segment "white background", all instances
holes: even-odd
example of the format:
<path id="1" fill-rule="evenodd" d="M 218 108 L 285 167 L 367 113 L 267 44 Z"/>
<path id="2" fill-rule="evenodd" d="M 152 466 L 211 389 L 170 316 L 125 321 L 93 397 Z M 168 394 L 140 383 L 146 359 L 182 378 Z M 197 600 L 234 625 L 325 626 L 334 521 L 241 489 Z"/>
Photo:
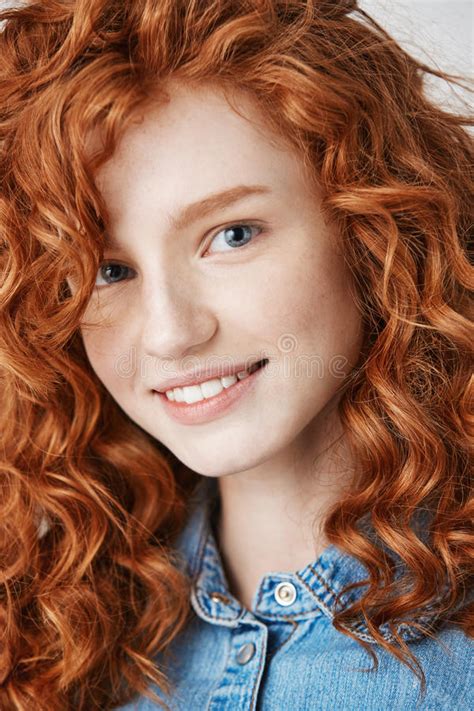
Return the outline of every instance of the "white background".
<path id="1" fill-rule="evenodd" d="M 359 0 L 359 6 L 367 12 L 386 30 L 412 55 L 430 66 L 473 79 L 474 63 L 474 41 L 473 37 L 474 17 L 474 0 Z M 462 99 L 469 102 L 472 112 L 472 95 L 456 87 L 454 95 L 448 84 L 440 79 L 426 79 L 427 89 L 438 102 L 449 107 L 466 109 Z"/>
<path id="2" fill-rule="evenodd" d="M 411 54 L 431 65 L 452 73 L 473 77 L 474 58 L 473 53 L 474 0 L 359 0 L 360 7 L 366 11 L 385 29 Z M 471 101 L 471 96 L 457 88 L 454 94 L 446 83 L 436 79 L 427 81 L 427 87 L 437 101 L 447 106 L 464 108 L 455 95 L 465 96 L 465 101 Z M 20 4 L 14 0 L 0 0 L 0 8 Z"/>

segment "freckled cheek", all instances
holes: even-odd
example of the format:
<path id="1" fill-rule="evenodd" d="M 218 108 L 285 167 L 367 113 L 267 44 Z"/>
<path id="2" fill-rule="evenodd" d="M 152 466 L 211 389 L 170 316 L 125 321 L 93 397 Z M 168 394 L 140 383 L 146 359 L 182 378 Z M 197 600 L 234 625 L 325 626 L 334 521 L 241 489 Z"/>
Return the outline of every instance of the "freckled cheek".
<path id="1" fill-rule="evenodd" d="M 256 291 L 261 305 L 261 312 L 267 327 L 273 324 L 287 331 L 304 329 L 314 324 L 316 319 L 321 320 L 321 312 L 327 310 L 329 285 L 328 279 L 318 273 L 317 269 L 305 268 L 287 262 L 286 266 L 282 269 L 272 272 L 264 282 L 260 275 Z"/>
<path id="2" fill-rule="evenodd" d="M 131 347 L 133 341 L 128 324 L 134 323 L 123 303 L 112 304 L 108 302 L 106 297 L 102 297 L 100 305 L 92 298 L 82 317 L 80 330 L 85 349 L 91 366 L 102 381 L 107 384 L 112 384 L 117 378 L 117 363 L 132 362 Z M 126 382 L 121 377 L 118 382 Z"/>
<path id="3" fill-rule="evenodd" d="M 131 383 L 132 370 L 135 366 L 132 352 L 127 342 L 116 334 L 114 335 L 104 328 L 104 331 L 96 330 L 96 332 L 82 333 L 85 350 L 91 366 L 97 376 L 108 389 L 112 392 L 125 388 Z"/>
<path id="4" fill-rule="evenodd" d="M 262 320 L 262 333 L 273 333 L 272 338 L 276 342 L 282 334 L 292 334 L 296 339 L 296 351 L 331 355 L 337 351 L 357 350 L 359 346 L 356 342 L 359 332 L 360 316 L 356 308 L 350 289 L 350 275 L 344 271 L 344 265 L 331 258 L 321 254 L 311 255 L 301 263 L 295 264 L 288 260 L 285 268 L 272 273 L 264 283 L 261 279 L 257 289 Z"/>

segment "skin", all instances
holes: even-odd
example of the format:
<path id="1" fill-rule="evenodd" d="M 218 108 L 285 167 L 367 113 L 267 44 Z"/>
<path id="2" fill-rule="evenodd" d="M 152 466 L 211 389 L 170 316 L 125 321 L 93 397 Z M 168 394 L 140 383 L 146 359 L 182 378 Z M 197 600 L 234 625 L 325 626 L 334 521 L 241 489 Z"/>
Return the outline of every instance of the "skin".
<path id="1" fill-rule="evenodd" d="M 268 572 L 296 571 L 313 560 L 327 544 L 320 528 L 325 514 L 349 484 L 353 466 L 336 411 L 345 376 L 359 356 L 362 337 L 361 318 L 353 299 L 351 278 L 338 247 L 338 234 L 322 217 L 319 196 L 298 155 L 271 136 L 250 97 L 239 95 L 238 105 L 250 121 L 234 112 L 219 89 L 209 85 L 190 88 L 175 82 L 168 87 L 170 102 L 149 107 L 140 121 L 128 128 L 113 157 L 102 167 L 96 180 L 110 213 L 109 233 L 119 246 L 105 251 L 104 258 L 126 266 L 109 286 L 99 272 L 81 331 L 91 366 L 121 408 L 145 430 L 168 447 L 187 467 L 207 477 L 218 477 L 221 502 L 216 535 L 231 591 L 249 609 L 261 577 Z M 236 364 L 255 361 L 264 356 L 269 357 L 271 369 L 234 409 L 205 424 L 185 425 L 172 421 L 152 390 L 164 379 L 221 357 Z M 272 192 L 251 196 L 176 230 L 171 217 L 186 205 L 215 192 L 240 185 L 266 185 Z M 222 229 L 237 223 L 263 226 L 245 246 L 227 246 Z M 136 365 L 124 374 L 123 365 L 133 351 Z M 87 328 L 89 318 L 100 323 L 96 328 Z M 313 368 L 300 365 L 312 357 Z"/>

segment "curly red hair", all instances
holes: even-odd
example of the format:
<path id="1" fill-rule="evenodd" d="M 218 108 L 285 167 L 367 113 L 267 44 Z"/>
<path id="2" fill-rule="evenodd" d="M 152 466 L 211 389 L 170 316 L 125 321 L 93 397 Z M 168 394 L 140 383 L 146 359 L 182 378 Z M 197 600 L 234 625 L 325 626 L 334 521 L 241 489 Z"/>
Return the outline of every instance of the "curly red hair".
<path id="1" fill-rule="evenodd" d="M 323 209 L 337 222 L 355 285 L 355 297 L 364 316 L 365 345 L 339 407 L 358 469 L 351 493 L 328 513 L 324 528 L 328 539 L 366 565 L 368 588 L 360 600 L 335 615 L 335 628 L 351 636 L 347 622 L 362 616 L 376 641 L 424 678 L 412 652 L 397 633 L 397 621 L 408 621 L 433 636 L 436 622 L 451 620 L 473 635 L 473 608 L 468 603 L 472 509 L 469 485 L 469 403 L 472 349 L 469 292 L 473 272 L 467 255 L 472 221 L 473 150 L 466 117 L 437 107 L 424 93 L 423 79 L 428 73 L 459 84 L 459 79 L 430 68 L 411 57 L 354 2 L 297 0 L 42 0 L 1 12 L 0 55 L 0 380 L 2 385 L 0 406 L 0 708 L 24 711 L 106 708 L 125 703 L 138 691 L 162 703 L 148 689 L 150 681 L 169 692 L 169 680 L 153 659 L 183 629 L 189 618 L 189 580 L 178 567 L 171 542 L 187 520 L 187 501 L 198 480 L 168 450 L 129 419 L 104 388 L 89 365 L 78 329 L 102 258 L 106 209 L 94 183 L 95 170 L 111 155 L 120 135 L 172 77 L 191 82 L 210 81 L 248 91 L 264 113 L 268 126 L 298 151 L 324 191 Z M 86 138 L 98 128 L 103 141 L 99 152 L 88 154 Z M 381 546 L 368 538 L 358 524 L 368 513 Z M 430 513 L 424 539 L 412 524 L 416 512 Z M 404 562 L 405 574 L 397 578 L 389 551 Z M 47 516 L 50 528 L 38 535 L 39 511 Z M 394 638 L 390 643 L 379 631 L 381 623 L 389 623 Z M 73 296 L 66 283 L 71 275 L 80 286 Z"/>

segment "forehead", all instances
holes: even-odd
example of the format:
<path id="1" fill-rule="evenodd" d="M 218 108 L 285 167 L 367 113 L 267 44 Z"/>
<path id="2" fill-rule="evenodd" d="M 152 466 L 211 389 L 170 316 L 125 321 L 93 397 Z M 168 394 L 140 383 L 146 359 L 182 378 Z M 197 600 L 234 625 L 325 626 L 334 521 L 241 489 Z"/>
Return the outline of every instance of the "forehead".
<path id="1" fill-rule="evenodd" d="M 136 233 L 137 222 L 153 231 L 185 229 L 192 222 L 241 198 L 269 194 L 278 201 L 290 194 L 293 204 L 305 199 L 308 188 L 315 194 L 302 161 L 294 149 L 268 129 L 257 104 L 243 92 L 233 91 L 230 103 L 226 92 L 215 86 L 189 86 L 175 83 L 167 88 L 167 99 L 150 103 L 123 133 L 112 157 L 98 170 L 96 183 L 106 202 L 110 219 L 105 237 L 107 247 L 115 247 L 114 232 Z M 252 203 L 247 201 L 250 211 Z"/>
<path id="2" fill-rule="evenodd" d="M 220 184 L 215 188 L 230 187 L 238 182 L 246 183 L 250 174 L 254 175 L 252 182 L 260 182 L 257 176 L 288 169 L 291 163 L 299 162 L 282 140 L 268 129 L 256 103 L 247 95 L 236 90 L 232 94 L 232 107 L 223 90 L 215 86 L 201 85 L 195 87 L 174 83 L 167 88 L 168 100 L 150 103 L 134 123 L 125 130 L 113 156 L 99 171 L 97 178 L 98 186 L 105 190 L 119 177 L 121 184 L 128 175 L 130 187 L 137 171 L 158 182 L 163 189 L 175 190 L 177 180 L 181 186 L 188 180 L 209 180 L 212 174 L 219 177 Z"/>

